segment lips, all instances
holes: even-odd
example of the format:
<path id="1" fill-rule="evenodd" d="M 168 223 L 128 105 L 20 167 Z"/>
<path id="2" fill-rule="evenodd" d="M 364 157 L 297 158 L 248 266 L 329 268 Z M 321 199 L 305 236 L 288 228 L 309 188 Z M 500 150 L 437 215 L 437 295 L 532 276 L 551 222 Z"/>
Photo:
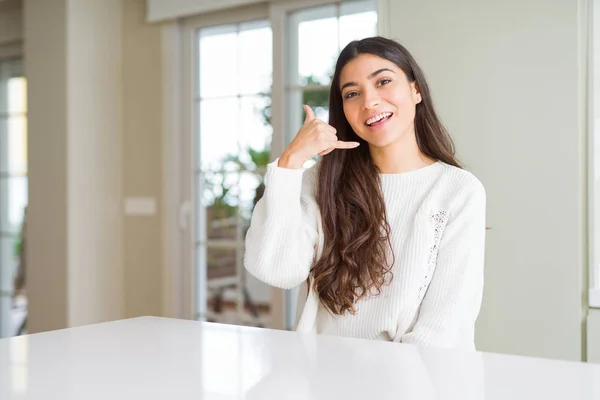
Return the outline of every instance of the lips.
<path id="1" fill-rule="evenodd" d="M 381 123 L 384 122 L 390 118 L 393 114 L 394 113 L 388 112 L 383 112 L 369 118 L 365 121 L 365 125 L 369 126 L 373 126 Z"/>

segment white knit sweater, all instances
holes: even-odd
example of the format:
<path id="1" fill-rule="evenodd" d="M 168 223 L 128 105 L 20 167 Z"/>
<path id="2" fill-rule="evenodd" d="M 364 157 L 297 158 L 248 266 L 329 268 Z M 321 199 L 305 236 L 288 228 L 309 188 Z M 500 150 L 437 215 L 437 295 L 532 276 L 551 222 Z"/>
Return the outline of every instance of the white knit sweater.
<path id="1" fill-rule="evenodd" d="M 309 291 L 297 328 L 298 331 L 444 347 L 474 349 L 474 325 L 480 309 L 483 287 L 485 232 L 486 193 L 480 181 L 471 173 L 441 162 L 437 162 L 428 166 L 404 173 L 380 175 L 391 233 L 391 243 L 395 258 L 392 283 L 383 287 L 379 295 L 372 295 L 357 302 L 355 314 L 333 315 L 327 312 L 319 301 L 316 293 Z M 315 254 L 319 257 L 323 244 L 323 236 L 320 213 L 314 197 L 317 166 L 307 169 L 290 169 L 278 168 L 277 160 L 268 165 L 265 180 L 265 193 L 255 208 L 246 238 L 245 267 L 253 276 L 270 285 L 285 289 L 295 288 L 306 280 Z"/>

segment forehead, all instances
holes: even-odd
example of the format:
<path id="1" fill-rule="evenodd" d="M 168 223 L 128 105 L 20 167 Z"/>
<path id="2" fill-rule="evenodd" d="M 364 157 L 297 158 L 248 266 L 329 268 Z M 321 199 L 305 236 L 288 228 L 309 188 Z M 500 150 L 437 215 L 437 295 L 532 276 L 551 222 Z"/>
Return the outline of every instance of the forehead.
<path id="1" fill-rule="evenodd" d="M 389 69 L 397 73 L 402 73 L 402 71 L 392 62 L 386 59 L 370 54 L 361 54 L 349 62 L 342 68 L 340 76 L 340 83 L 342 84 L 349 81 L 357 81 L 366 80 L 371 73 L 380 69 L 385 68 Z"/>

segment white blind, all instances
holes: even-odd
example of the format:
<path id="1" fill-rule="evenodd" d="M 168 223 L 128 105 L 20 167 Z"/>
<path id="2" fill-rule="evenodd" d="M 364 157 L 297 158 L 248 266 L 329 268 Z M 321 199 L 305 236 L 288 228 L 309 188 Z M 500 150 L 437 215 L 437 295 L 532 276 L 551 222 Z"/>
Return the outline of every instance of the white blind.
<path id="1" fill-rule="evenodd" d="M 222 10 L 228 8 L 241 6 L 264 2 L 266 0 L 147 0 L 147 18 L 148 22 L 155 22 L 187 16 L 195 15 L 208 12 Z"/>

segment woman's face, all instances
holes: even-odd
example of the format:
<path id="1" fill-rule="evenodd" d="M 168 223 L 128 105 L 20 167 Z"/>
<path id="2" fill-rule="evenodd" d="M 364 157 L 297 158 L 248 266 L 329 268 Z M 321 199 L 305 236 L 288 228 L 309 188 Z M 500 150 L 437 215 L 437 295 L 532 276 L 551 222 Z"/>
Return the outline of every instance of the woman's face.
<path id="1" fill-rule="evenodd" d="M 414 121 L 417 104 L 421 101 L 421 96 L 414 82 L 410 83 L 403 71 L 392 62 L 371 54 L 361 54 L 344 66 L 340 75 L 340 84 L 344 113 L 346 118 L 356 134 L 372 146 L 379 147 L 384 147 L 401 140 L 407 136 L 414 134 Z"/>

